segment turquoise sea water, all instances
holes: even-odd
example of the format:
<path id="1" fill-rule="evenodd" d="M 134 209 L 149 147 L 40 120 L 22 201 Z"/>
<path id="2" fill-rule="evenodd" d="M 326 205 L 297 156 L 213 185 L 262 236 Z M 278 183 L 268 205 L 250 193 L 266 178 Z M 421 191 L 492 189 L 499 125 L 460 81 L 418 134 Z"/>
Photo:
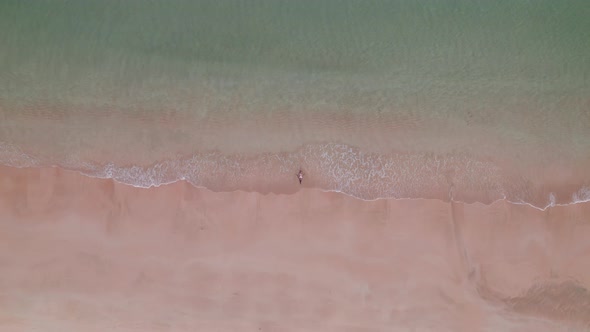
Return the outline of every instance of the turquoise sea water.
<path id="1" fill-rule="evenodd" d="M 358 192 L 359 184 L 342 184 L 357 176 L 366 188 L 371 170 L 385 171 L 387 189 L 367 198 L 393 195 L 419 177 L 423 187 L 448 187 L 449 172 L 467 174 L 458 166 L 498 158 L 519 169 L 514 174 L 493 163 L 473 168 L 473 178 L 496 169 L 499 182 L 487 181 L 485 197 L 501 198 L 509 191 L 504 184 L 517 178 L 524 193 L 539 189 L 547 179 L 525 175 L 529 166 L 558 164 L 580 181 L 569 180 L 565 185 L 583 187 L 590 179 L 590 175 L 575 170 L 588 161 L 590 145 L 590 8 L 585 1 L 114 1 L 100 1 L 3 1 L 0 5 L 0 140 L 7 146 L 29 152 L 29 158 L 81 168 L 89 163 L 125 162 L 153 165 L 180 154 L 184 163 L 214 151 L 221 154 L 206 163 L 219 164 L 219 158 L 229 158 L 220 174 L 238 177 L 254 174 L 248 167 L 281 169 L 278 178 L 302 164 L 323 174 L 322 188 Z M 236 167 L 236 153 L 257 152 L 256 162 Z M 277 165 L 265 161 L 266 155 L 292 151 Z M 400 180 L 400 174 L 415 171 L 418 165 L 427 165 L 428 170 Z M 186 173 L 173 172 L 165 179 L 190 178 Z M 440 172 L 438 159 L 456 166 Z M 167 127 L 162 125 L 161 118 L 181 119 Z M 481 185 L 480 179 L 466 179 L 471 189 Z M 400 196 L 421 196 L 415 188 Z M 112 158 L 96 161 L 97 151 Z M 143 118 L 145 123 L 126 122 L 128 118 Z M 345 158 L 339 149 L 355 152 Z M 313 155 L 322 161 L 308 161 Z M 228 188 L 240 188 L 237 181 Z"/>
<path id="2" fill-rule="evenodd" d="M 590 37 L 589 8 L 585 1 L 236 1 L 108 1 L 5 1 L 0 5 L 2 94 L 4 99 L 44 98 L 48 100 L 104 102 L 101 98 L 121 97 L 122 101 L 148 103 L 163 90 L 202 84 L 214 84 L 215 79 L 233 79 L 238 86 L 246 76 L 278 78 L 280 85 L 265 86 L 268 98 L 278 98 L 277 94 L 308 94 L 311 100 L 333 98 L 328 90 L 316 95 L 294 84 L 294 91 L 284 91 L 285 78 L 301 79 L 341 89 L 353 88 L 363 77 L 374 77 L 376 85 L 367 87 L 370 93 L 380 91 L 402 97 L 415 92 L 439 99 L 449 108 L 463 97 L 493 97 L 493 93 L 504 93 L 505 99 L 528 93 L 543 95 L 547 98 L 588 92 Z"/>

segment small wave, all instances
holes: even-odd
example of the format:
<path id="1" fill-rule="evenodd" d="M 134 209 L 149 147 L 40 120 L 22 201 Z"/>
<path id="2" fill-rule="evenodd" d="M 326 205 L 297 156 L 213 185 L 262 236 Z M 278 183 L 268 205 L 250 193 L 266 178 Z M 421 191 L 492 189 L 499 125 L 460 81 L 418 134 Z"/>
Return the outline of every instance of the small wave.
<path id="1" fill-rule="evenodd" d="M 551 190 L 542 183 L 535 183 L 523 175 L 515 176 L 492 162 L 477 160 L 465 154 L 437 155 L 430 153 L 415 153 L 381 154 L 364 152 L 357 148 L 343 144 L 330 143 L 320 144 L 310 144 L 292 152 L 246 155 L 236 154 L 228 155 L 212 150 L 173 160 L 165 160 L 145 166 L 133 165 L 118 165 L 112 162 L 98 163 L 71 157 L 57 162 L 29 155 L 18 147 L 0 142 L 0 161 L 6 165 L 16 167 L 35 167 L 54 166 L 77 171 L 87 176 L 114 180 L 132 186 L 144 188 L 156 187 L 184 180 L 197 187 L 202 187 L 215 191 L 233 191 L 238 190 L 281 193 L 293 192 L 299 188 L 294 174 L 302 167 L 307 175 L 305 181 L 321 191 L 339 192 L 364 200 L 391 198 L 402 199 L 431 198 L 469 203 L 479 202 L 486 204 L 503 199 L 515 204 L 525 204 L 540 209 L 561 205 L 590 201 L 590 186 L 583 182 L 575 191 Z"/>
<path id="2" fill-rule="evenodd" d="M 576 192 L 572 195 L 572 201 L 573 203 L 577 203 L 590 202 L 590 187 L 582 187 Z"/>
<path id="3" fill-rule="evenodd" d="M 0 142 L 0 162 L 5 165 L 16 167 L 35 167 L 44 166 L 39 163 L 38 159 L 26 153 L 18 147 L 13 145 L 2 142 Z"/>

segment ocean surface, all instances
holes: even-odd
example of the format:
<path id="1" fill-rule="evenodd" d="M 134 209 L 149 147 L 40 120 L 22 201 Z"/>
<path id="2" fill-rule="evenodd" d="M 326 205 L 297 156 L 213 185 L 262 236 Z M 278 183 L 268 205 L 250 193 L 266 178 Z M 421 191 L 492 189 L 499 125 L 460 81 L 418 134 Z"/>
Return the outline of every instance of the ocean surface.
<path id="1" fill-rule="evenodd" d="M 0 1 L 0 330 L 13 331 L 509 331 L 590 331 L 590 273 L 588 269 L 590 222 L 590 8 L 588 1 L 512 0 L 377 1 L 329 0 L 169 0 L 5 1 Z M 300 169 L 306 174 L 301 186 L 295 176 Z"/>
<path id="2" fill-rule="evenodd" d="M 104 1 L 5 1 L 0 4 L 0 159 L 3 164 L 18 166 L 56 165 L 100 177 L 111 177 L 128 184 L 146 187 L 182 180 L 219 191 L 244 190 L 281 192 L 299 168 L 306 169 L 315 188 L 339 191 L 364 199 L 393 198 L 434 198 L 489 202 L 503 198 L 540 207 L 589 199 L 590 166 L 590 37 L 589 8 L 585 1 L 266 1 Z"/>

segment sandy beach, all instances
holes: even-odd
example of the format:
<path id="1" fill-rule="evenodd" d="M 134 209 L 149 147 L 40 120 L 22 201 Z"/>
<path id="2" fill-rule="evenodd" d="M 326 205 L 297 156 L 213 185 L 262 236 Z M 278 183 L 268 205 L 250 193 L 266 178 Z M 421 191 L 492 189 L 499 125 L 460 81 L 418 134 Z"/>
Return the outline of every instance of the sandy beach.
<path id="1" fill-rule="evenodd" d="M 181 182 L 150 189 L 136 188 L 104 179 L 95 179 L 57 168 L 29 169 L 0 168 L 0 266 L 0 331 L 55 331 L 72 330 L 95 331 L 335 331 L 583 331 L 590 328 L 590 269 L 583 263 L 590 252 L 586 239 L 590 236 L 590 203 L 540 210 L 499 201 L 491 205 L 448 203 L 437 200 L 389 200 L 363 201 L 340 194 L 307 189 L 288 195 L 263 194 L 243 192 L 217 193 Z"/>

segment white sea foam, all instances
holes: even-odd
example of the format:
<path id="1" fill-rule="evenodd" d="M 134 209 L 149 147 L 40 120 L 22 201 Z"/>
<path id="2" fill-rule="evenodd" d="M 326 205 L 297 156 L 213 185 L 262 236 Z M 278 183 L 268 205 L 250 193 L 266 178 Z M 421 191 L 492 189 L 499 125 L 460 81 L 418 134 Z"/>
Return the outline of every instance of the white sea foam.
<path id="1" fill-rule="evenodd" d="M 2 142 L 0 142 L 0 163 L 11 166 L 16 167 L 35 167 L 41 165 L 37 159 L 21 150 L 20 148 L 14 145 Z"/>
<path id="2" fill-rule="evenodd" d="M 589 202 L 590 200 L 590 187 L 586 186 L 584 186 L 572 195 L 572 202 L 577 203 L 585 202 Z"/>
<path id="3" fill-rule="evenodd" d="M 555 193 L 551 192 L 550 194 L 549 192 L 549 205 L 547 205 L 551 207 L 556 205 L 556 198 Z"/>
<path id="4" fill-rule="evenodd" d="M 50 161 L 36 158 L 9 144 L 0 143 L 0 157 L 3 164 L 18 167 L 31 167 L 54 166 L 77 171 L 87 176 L 109 179 L 132 186 L 144 188 L 156 187 L 178 181 L 186 181 L 197 187 L 204 187 L 215 191 L 260 190 L 267 192 L 281 192 L 284 187 L 292 184 L 296 170 L 302 167 L 315 188 L 325 191 L 339 192 L 364 200 L 372 200 L 384 198 L 435 198 L 460 201 L 489 203 L 502 199 L 518 204 L 524 204 L 543 209 L 564 204 L 554 192 L 546 193 L 543 200 L 542 186 L 533 184 L 526 177 L 518 178 L 506 176 L 502 169 L 491 163 L 473 159 L 466 155 L 399 154 L 387 155 L 368 153 L 344 144 L 311 144 L 291 153 L 260 154 L 251 156 L 229 155 L 211 151 L 173 160 L 164 160 L 150 165 L 140 166 L 136 165 L 124 166 L 109 162 L 100 165 L 71 155 L 60 161 Z M 590 187 L 581 183 L 581 189 L 571 194 L 571 203 L 590 201 Z M 452 197 L 447 196 L 452 187 Z"/>

